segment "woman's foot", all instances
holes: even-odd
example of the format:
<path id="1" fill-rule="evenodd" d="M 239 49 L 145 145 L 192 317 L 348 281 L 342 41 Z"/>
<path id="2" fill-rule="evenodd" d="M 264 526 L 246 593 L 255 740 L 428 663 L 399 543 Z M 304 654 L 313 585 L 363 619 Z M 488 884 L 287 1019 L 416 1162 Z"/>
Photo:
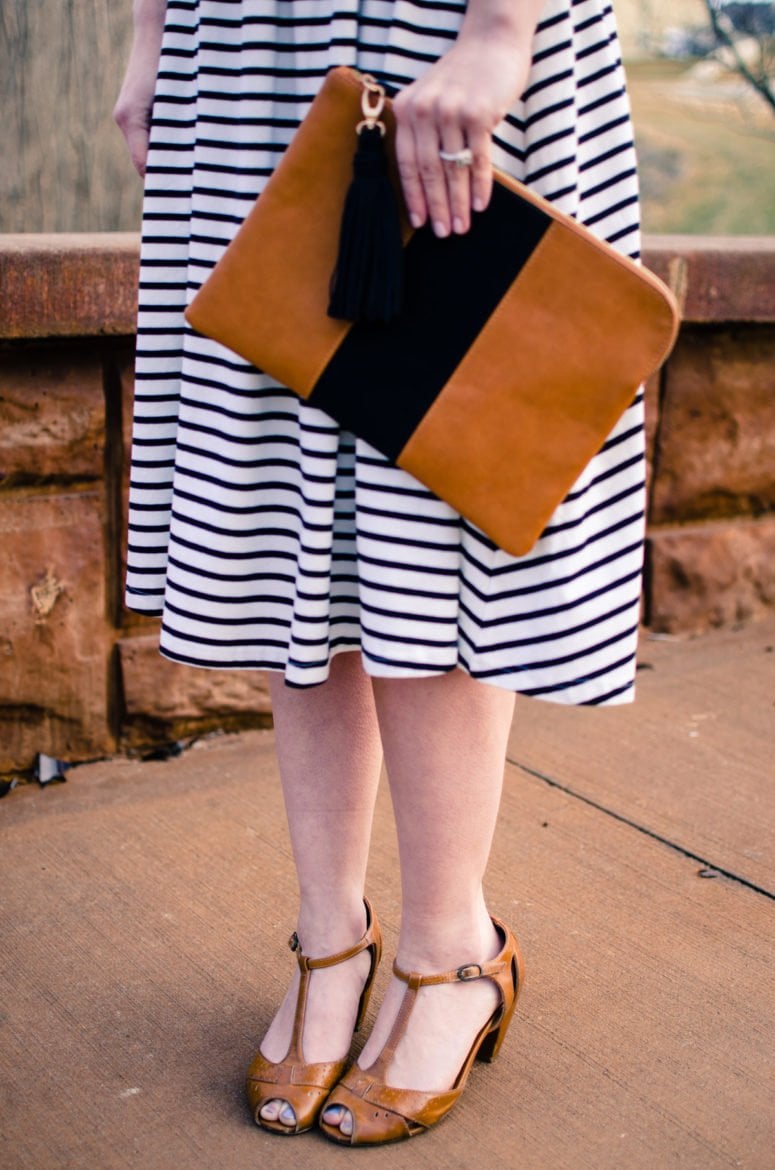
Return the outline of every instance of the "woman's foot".
<path id="1" fill-rule="evenodd" d="M 410 1021 L 400 1037 L 385 1072 L 384 1080 L 390 1087 L 432 1093 L 443 1093 L 453 1085 L 470 1051 L 474 1038 L 492 1016 L 500 1002 L 498 989 L 489 978 L 419 988 Z M 396 962 L 402 970 L 432 973 L 458 968 L 461 956 L 469 963 L 483 963 L 499 954 L 504 942 L 489 919 L 462 947 L 459 941 L 436 947 L 432 951 L 425 945 L 416 948 L 400 947 Z M 357 1061 L 357 1068 L 368 1070 L 383 1050 L 407 991 L 406 983 L 393 976 L 369 1038 Z M 352 1135 L 353 1122 L 350 1110 L 335 1104 L 324 1109 L 322 1118 L 329 1126 L 337 1128 L 345 1138 Z"/>
<path id="2" fill-rule="evenodd" d="M 365 949 L 350 958 L 330 966 L 316 967 L 309 971 L 306 1004 L 304 1011 L 300 1046 L 304 1065 L 328 1064 L 342 1061 L 348 1054 L 365 986 L 375 963 L 370 949 Z M 357 913 L 333 920 L 304 923 L 302 915 L 297 937 L 303 954 L 315 961 L 346 951 L 363 935 L 367 927 L 366 911 L 362 903 Z M 260 1057 L 274 1065 L 280 1064 L 289 1057 L 292 1044 L 301 976 L 298 965 L 287 993 L 260 1046 Z M 265 1099 L 257 1110 L 256 1119 L 260 1124 L 266 1122 L 271 1128 L 296 1132 L 300 1121 L 290 1101 L 279 1096 Z"/>

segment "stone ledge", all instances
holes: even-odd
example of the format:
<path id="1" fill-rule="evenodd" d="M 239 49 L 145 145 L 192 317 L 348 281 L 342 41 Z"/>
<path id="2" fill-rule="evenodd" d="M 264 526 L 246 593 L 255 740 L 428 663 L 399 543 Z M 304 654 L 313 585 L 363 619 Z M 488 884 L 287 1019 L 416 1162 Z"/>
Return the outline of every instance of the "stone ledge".
<path id="1" fill-rule="evenodd" d="M 128 335 L 135 333 L 138 233 L 37 233 L 0 235 L 0 338 L 14 339 L 73 336 Z M 644 240 L 644 263 L 672 286 L 683 306 L 684 320 L 698 322 L 725 321 L 775 321 L 775 237 L 646 236 Z"/>
<path id="2" fill-rule="evenodd" d="M 655 235 L 644 237 L 643 258 L 645 265 L 669 284 L 678 298 L 684 321 L 697 323 L 712 322 L 775 322 L 775 237 L 720 237 Z"/>
<path id="3" fill-rule="evenodd" d="M 0 338 L 17 339 L 76 336 L 129 335 L 135 332 L 138 255 L 137 233 L 64 233 L 60 234 L 10 234 L 0 237 Z"/>

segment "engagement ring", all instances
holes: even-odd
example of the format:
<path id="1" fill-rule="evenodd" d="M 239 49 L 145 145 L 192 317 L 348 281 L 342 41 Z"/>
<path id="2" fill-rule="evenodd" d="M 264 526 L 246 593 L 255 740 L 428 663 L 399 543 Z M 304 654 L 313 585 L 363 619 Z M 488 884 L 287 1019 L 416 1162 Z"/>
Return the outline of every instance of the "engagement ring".
<path id="1" fill-rule="evenodd" d="M 438 151 L 440 158 L 445 162 L 453 163 L 456 167 L 467 167 L 472 165 L 473 161 L 473 155 L 470 148 L 466 147 L 456 152 L 450 152 L 443 150 Z"/>

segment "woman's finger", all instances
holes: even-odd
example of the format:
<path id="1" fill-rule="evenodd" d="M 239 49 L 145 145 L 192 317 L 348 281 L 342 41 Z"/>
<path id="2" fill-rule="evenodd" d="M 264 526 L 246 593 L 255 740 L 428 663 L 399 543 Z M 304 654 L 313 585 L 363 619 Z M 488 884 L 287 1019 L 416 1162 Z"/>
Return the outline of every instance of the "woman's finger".
<path id="1" fill-rule="evenodd" d="M 447 184 L 449 202 L 452 220 L 452 229 L 457 235 L 467 231 L 470 225 L 471 199 L 471 178 L 472 168 L 470 163 L 471 153 L 467 144 L 449 146 L 445 140 L 442 157 Z M 457 142 L 462 142 L 458 135 Z"/>
<path id="2" fill-rule="evenodd" d="M 448 92 L 442 91 L 437 99 L 436 108 L 441 146 L 441 155 L 447 188 L 447 196 L 450 214 L 450 225 L 455 234 L 461 234 L 468 230 L 470 223 L 471 193 L 468 137 L 465 126 L 465 103 L 462 95 L 454 88 Z"/>
<path id="3" fill-rule="evenodd" d="M 452 218 L 445 167 L 439 153 L 441 148 L 439 134 L 435 122 L 430 119 L 424 119 L 414 124 L 416 153 L 418 172 L 429 217 L 435 234 L 441 238 L 448 236 L 452 229 Z"/>
<path id="4" fill-rule="evenodd" d="M 397 164 L 408 215 L 413 227 L 419 228 L 427 221 L 428 211 L 417 165 L 414 134 L 411 127 L 397 117 L 397 123 L 395 144 Z"/>
<path id="5" fill-rule="evenodd" d="M 492 141 L 491 134 L 486 129 L 479 127 L 471 127 L 469 131 L 469 145 L 472 155 L 472 164 L 470 171 L 471 206 L 474 211 L 483 211 L 488 205 L 491 197 L 493 180 L 492 155 Z"/>

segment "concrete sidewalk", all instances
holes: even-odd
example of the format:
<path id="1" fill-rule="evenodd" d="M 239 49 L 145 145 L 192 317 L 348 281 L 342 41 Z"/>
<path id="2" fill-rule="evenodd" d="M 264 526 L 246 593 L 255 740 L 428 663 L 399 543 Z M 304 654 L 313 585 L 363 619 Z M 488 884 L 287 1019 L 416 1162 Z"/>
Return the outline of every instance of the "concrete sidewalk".
<path id="1" fill-rule="evenodd" d="M 363 1161 L 374 1167 L 527 1170 L 771 1170 L 775 1164 L 773 1105 L 773 779 L 775 775 L 775 621 L 690 642 L 643 641 L 638 704 L 631 708 L 578 710 L 519 700 L 511 742 L 502 813 L 489 875 L 490 906 L 518 931 L 527 961 L 527 983 L 515 1023 L 496 1065 L 475 1067 L 461 1103 L 439 1128 L 422 1139 L 365 1153 L 339 1149 L 313 1133 L 287 1142 L 253 1126 L 243 1100 L 242 1075 L 291 971 L 287 942 L 297 899 L 269 731 L 210 738 L 169 762 L 108 761 L 72 769 L 64 786 L 18 788 L 0 803 L 0 1162 L 4 1170 L 256 1170 L 327 1170 Z M 392 952 L 398 920 L 395 841 L 389 800 L 382 786 L 369 884 Z M 388 962 L 379 975 L 378 997 L 388 978 Z"/>

